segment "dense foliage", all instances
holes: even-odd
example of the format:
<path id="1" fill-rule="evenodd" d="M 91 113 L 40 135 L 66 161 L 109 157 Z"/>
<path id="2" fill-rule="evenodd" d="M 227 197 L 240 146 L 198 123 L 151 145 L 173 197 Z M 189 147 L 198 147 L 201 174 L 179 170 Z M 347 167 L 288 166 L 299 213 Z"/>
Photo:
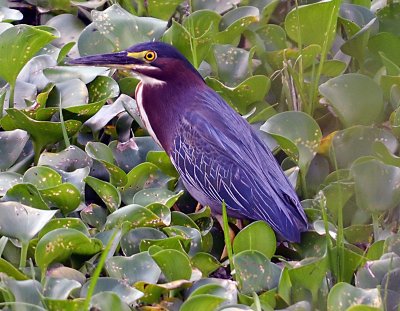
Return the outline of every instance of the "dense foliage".
<path id="1" fill-rule="evenodd" d="M 212 0 L 125 0 L 117 1 L 27 0 L 23 2 L 0 1 L 0 305 L 13 310 L 87 310 L 89 306 L 104 310 L 330 310 L 396 310 L 400 300 L 400 237 L 398 230 L 400 195 L 400 159 L 397 155 L 400 135 L 400 5 L 397 1 L 365 0 L 344 1 Z M 198 68 L 208 84 L 262 133 L 296 188 L 311 224 L 299 244 L 277 243 L 273 232 L 264 222 L 253 222 L 241 230 L 230 224 L 238 233 L 233 243 L 233 259 L 222 258 L 224 237 L 219 224 L 213 221 L 208 207 L 198 208 L 179 181 L 179 177 L 166 155 L 145 132 L 138 115 L 133 93 L 138 82 L 126 72 L 105 68 L 73 67 L 65 65 L 67 58 L 122 50 L 136 43 L 157 40 L 173 44 Z"/>

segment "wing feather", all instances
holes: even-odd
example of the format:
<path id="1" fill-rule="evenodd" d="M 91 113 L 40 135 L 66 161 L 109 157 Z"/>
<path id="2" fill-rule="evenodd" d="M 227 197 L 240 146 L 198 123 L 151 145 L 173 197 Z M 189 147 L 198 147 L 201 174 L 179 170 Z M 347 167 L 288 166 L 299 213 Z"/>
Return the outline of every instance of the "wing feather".
<path id="1" fill-rule="evenodd" d="M 220 96 L 211 90 L 196 95 L 193 102 L 199 106 L 200 110 L 195 106 L 185 114 L 181 115 L 180 124 L 175 136 L 171 158 L 189 191 L 201 203 L 209 206 L 216 211 L 220 211 L 222 199 L 226 203 L 229 211 L 234 217 L 244 216 L 251 219 L 261 219 L 266 221 L 282 236 L 291 241 L 299 241 L 299 234 L 307 228 L 307 221 L 297 196 L 272 154 L 249 124 L 229 107 Z"/>

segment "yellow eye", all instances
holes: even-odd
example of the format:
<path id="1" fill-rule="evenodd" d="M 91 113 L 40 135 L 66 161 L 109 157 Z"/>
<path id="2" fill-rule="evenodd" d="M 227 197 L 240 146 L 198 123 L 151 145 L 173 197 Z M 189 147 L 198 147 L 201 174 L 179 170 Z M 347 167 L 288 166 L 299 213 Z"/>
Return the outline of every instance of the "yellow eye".
<path id="1" fill-rule="evenodd" d="M 147 51 L 144 57 L 145 59 L 146 60 L 150 62 L 155 60 L 156 58 L 156 52 L 152 51 L 148 51 L 148 53 Z"/>

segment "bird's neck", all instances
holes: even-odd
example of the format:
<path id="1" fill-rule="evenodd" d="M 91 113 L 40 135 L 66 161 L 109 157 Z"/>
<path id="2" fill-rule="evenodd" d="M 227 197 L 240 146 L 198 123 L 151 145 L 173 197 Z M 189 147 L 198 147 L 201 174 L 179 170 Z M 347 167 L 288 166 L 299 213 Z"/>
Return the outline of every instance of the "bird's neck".
<path id="1" fill-rule="evenodd" d="M 173 142 L 177 127 L 180 121 L 180 117 L 185 110 L 189 108 L 192 97 L 203 87 L 205 87 L 205 82 L 197 78 L 192 80 L 179 79 L 166 83 L 165 82 L 155 83 L 151 81 L 142 80 L 136 90 L 136 99 L 140 115 L 145 127 L 154 140 L 169 153 L 172 147 Z"/>

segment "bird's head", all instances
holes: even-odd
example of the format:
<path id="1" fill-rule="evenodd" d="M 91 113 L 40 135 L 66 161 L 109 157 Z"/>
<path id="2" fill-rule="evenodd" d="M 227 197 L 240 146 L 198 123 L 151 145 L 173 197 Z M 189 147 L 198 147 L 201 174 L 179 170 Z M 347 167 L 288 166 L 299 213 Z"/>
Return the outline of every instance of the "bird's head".
<path id="1" fill-rule="evenodd" d="M 188 76 L 196 77 L 197 79 L 202 78 L 195 68 L 191 64 L 179 51 L 172 46 L 168 44 L 160 42 L 147 42 L 135 45 L 123 51 L 115 53 L 92 55 L 83 57 L 69 61 L 69 64 L 75 65 L 96 66 L 101 66 L 129 70 L 133 71 L 137 75 L 145 82 L 152 83 L 168 82 L 180 76 L 182 78 L 189 78 Z"/>

